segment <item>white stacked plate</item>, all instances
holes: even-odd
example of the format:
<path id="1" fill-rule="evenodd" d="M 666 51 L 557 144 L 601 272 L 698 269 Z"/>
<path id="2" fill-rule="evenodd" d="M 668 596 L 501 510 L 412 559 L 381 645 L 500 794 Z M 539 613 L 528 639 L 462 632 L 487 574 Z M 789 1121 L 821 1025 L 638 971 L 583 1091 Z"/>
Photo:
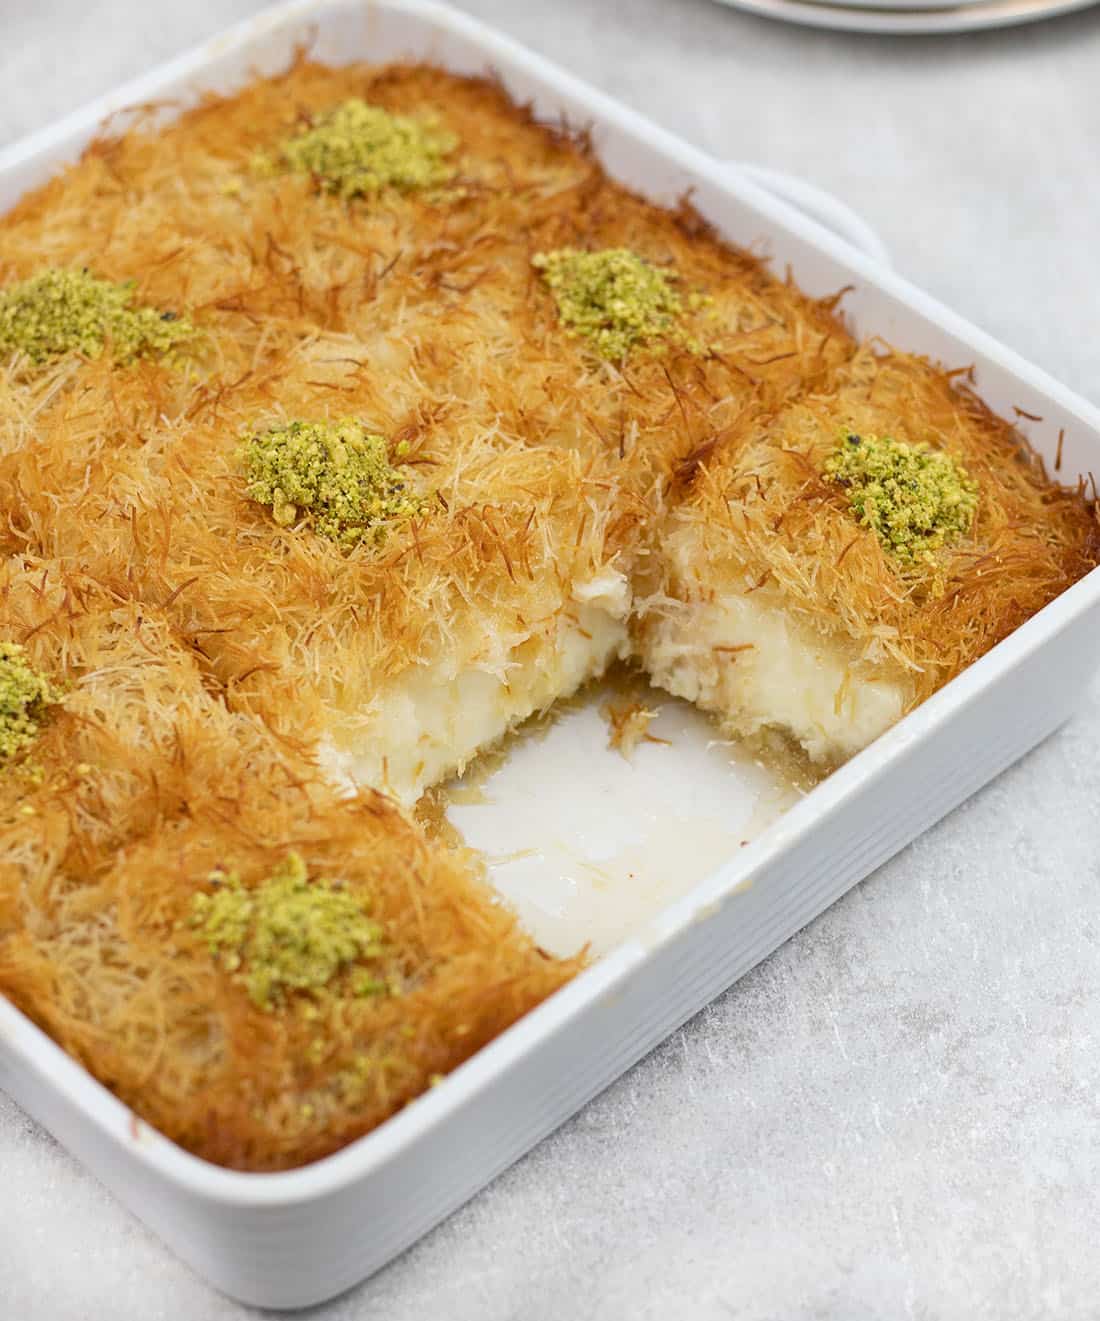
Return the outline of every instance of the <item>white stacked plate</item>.
<path id="1" fill-rule="evenodd" d="M 1097 0 L 962 0 L 952 5 L 935 0 L 847 0 L 843 3 L 833 3 L 829 0 L 718 0 L 723 4 L 760 15 L 807 26 L 842 30 L 903 35 L 918 35 L 959 32 L 1027 23 L 1088 7 Z"/>

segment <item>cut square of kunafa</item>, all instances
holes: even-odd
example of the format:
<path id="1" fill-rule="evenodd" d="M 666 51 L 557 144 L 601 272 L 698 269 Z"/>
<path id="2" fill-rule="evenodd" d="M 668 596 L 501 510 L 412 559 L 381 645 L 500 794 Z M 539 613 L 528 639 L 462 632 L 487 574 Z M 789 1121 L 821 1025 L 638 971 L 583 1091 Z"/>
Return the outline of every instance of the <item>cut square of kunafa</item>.
<path id="1" fill-rule="evenodd" d="M 542 954 L 488 887 L 475 854 L 431 842 L 391 799 L 370 789 L 344 798 L 309 764 L 296 762 L 258 720 L 228 711 L 195 651 L 177 639 L 164 616 L 48 564 L 9 562 L 0 569 L 0 631 L 26 641 L 0 645 L 0 700 L 5 768 L 0 780 L 0 988 L 141 1115 L 208 1159 L 239 1167 L 270 1170 L 324 1155 L 380 1122 L 563 983 L 580 965 Z"/>
<path id="2" fill-rule="evenodd" d="M 653 545 L 638 593 L 634 633 L 641 662 L 654 683 L 713 712 L 732 736 L 775 730 L 791 737 L 817 762 L 835 765 L 863 747 L 1092 567 L 1099 548 L 1094 510 L 1080 491 L 1054 486 L 1013 428 L 992 414 L 964 382 L 920 359 L 868 345 L 806 394 L 776 410 L 760 409 L 739 432 L 702 457 L 653 535 Z"/>

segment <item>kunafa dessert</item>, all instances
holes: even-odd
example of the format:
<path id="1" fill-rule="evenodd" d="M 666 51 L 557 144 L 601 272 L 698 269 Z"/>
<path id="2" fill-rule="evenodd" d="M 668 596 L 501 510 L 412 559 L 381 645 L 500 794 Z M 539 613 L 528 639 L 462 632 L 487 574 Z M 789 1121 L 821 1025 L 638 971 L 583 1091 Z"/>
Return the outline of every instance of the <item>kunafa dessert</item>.
<path id="1" fill-rule="evenodd" d="M 147 1121 L 198 1155 L 237 1169 L 282 1170 L 333 1152 L 404 1106 L 567 981 L 585 962 L 545 954 L 487 883 L 481 858 L 416 810 L 424 792 L 621 661 L 712 714 L 726 736 L 783 738 L 824 771 L 850 757 L 1097 563 L 1097 521 L 1086 492 L 1052 484 L 1025 443 L 956 373 L 850 334 L 836 299 L 815 300 L 709 229 L 687 202 L 663 209 L 607 177 L 584 134 L 538 122 L 494 83 L 422 65 L 326 67 L 301 58 L 283 75 L 99 141 L 0 223 L 0 990 Z"/>

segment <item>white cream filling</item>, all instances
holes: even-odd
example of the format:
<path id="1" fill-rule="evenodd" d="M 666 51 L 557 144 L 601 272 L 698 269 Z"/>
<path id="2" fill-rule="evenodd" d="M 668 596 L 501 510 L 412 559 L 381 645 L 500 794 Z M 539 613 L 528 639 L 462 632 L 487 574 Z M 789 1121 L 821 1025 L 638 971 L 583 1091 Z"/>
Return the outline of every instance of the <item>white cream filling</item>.
<path id="1" fill-rule="evenodd" d="M 791 734 L 815 761 L 841 761 L 865 747 L 901 717 L 910 695 L 906 680 L 867 676 L 852 649 L 826 638 L 782 609 L 751 594 L 726 593 L 709 600 L 662 602 L 646 621 L 641 659 L 653 683 L 720 716 L 731 732 L 744 735 L 772 726 Z"/>
<path id="2" fill-rule="evenodd" d="M 628 652 L 626 618 L 630 603 L 629 588 L 622 573 L 609 569 L 575 587 L 572 601 L 558 615 L 555 627 L 542 635 L 489 636 L 475 662 L 457 666 L 453 658 L 410 671 L 379 690 L 363 710 L 330 735 L 318 749 L 319 761 L 330 776 L 350 789 L 368 786 L 382 790 L 410 806 L 427 787 L 463 770 L 476 753 L 491 746 L 516 725 L 603 674 L 610 663 Z"/>
<path id="3" fill-rule="evenodd" d="M 631 608 L 630 588 L 622 572 L 607 569 L 576 586 L 552 628 L 542 633 L 488 633 L 478 654 L 463 664 L 452 657 L 407 672 L 382 687 L 364 707 L 332 730 L 317 752 L 323 768 L 346 788 L 375 787 L 411 806 L 428 787 L 462 771 L 472 759 L 526 719 L 570 695 L 635 649 L 654 684 L 718 716 L 728 732 L 740 736 L 775 727 L 792 735 L 815 761 L 842 761 L 867 745 L 899 719 L 913 695 L 909 681 L 899 672 L 863 662 L 852 645 L 826 637 L 760 593 L 733 591 L 686 600 L 663 598 L 647 605 L 639 642 L 632 649 L 626 624 Z M 678 558 L 691 565 L 691 546 L 684 544 Z"/>

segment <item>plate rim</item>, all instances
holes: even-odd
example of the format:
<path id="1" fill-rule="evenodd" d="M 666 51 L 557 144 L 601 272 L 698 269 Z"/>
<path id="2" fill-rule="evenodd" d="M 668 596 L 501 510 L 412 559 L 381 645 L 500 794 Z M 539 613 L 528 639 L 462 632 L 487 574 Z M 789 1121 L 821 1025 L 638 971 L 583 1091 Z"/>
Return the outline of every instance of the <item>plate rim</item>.
<path id="1" fill-rule="evenodd" d="M 985 0 L 932 9 L 910 5 L 904 8 L 874 7 L 856 0 L 849 4 L 831 3 L 826 0 L 715 0 L 718 4 L 766 18 L 819 29 L 890 35 L 938 35 L 1021 25 L 1074 12 L 1095 5 L 1098 0 Z"/>

